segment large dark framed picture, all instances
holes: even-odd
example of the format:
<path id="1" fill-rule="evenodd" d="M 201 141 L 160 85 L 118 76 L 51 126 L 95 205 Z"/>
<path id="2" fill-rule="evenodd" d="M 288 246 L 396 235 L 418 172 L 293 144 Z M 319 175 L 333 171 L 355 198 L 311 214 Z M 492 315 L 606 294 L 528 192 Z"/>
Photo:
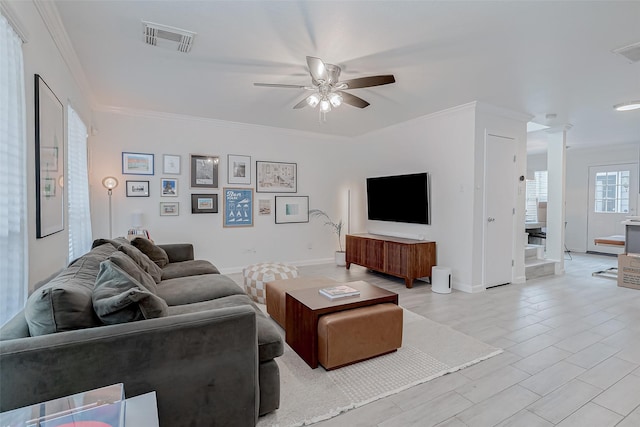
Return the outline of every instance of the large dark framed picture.
<path id="1" fill-rule="evenodd" d="M 297 163 L 292 163 L 256 161 L 256 192 L 285 193 L 297 193 Z"/>
<path id="2" fill-rule="evenodd" d="M 36 237 L 41 238 L 64 230 L 64 194 L 63 187 L 65 178 L 64 161 L 64 112 L 63 105 L 50 88 L 37 73 L 34 80 L 35 86 L 35 143 L 36 193 Z"/>
<path id="3" fill-rule="evenodd" d="M 190 188 L 218 188 L 218 175 L 219 157 L 208 155 L 200 155 L 192 154 L 190 157 Z"/>

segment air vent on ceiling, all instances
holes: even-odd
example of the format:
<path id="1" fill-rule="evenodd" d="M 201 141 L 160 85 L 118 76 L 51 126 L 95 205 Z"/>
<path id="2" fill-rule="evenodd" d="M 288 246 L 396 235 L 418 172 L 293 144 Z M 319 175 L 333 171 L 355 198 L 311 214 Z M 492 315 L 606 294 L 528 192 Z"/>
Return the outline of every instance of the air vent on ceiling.
<path id="1" fill-rule="evenodd" d="M 634 44 L 623 47 L 613 50 L 614 53 L 621 55 L 626 58 L 629 62 L 634 63 L 640 61 L 640 42 Z"/>
<path id="2" fill-rule="evenodd" d="M 143 32 L 143 38 L 144 42 L 150 45 L 169 48 L 170 49 L 176 49 L 181 52 L 189 52 L 192 46 L 194 37 L 197 33 L 173 27 L 142 20 Z"/>

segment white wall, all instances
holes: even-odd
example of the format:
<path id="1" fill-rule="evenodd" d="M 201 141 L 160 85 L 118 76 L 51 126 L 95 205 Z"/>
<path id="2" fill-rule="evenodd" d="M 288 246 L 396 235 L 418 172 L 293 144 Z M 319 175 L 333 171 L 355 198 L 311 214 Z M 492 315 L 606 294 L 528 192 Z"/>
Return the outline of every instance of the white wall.
<path id="1" fill-rule="evenodd" d="M 351 149 L 351 156 L 359 178 L 353 183 L 352 214 L 352 232 L 396 233 L 424 235 L 427 240 L 435 241 L 437 249 L 437 264 L 452 267 L 453 288 L 468 288 L 471 282 L 472 219 L 473 205 L 473 161 L 474 119 L 475 109 L 473 105 L 467 105 L 417 119 L 357 138 L 356 142 Z M 371 176 L 393 175 L 429 171 L 431 180 L 431 225 L 393 223 L 367 220 L 365 178 Z M 390 203 L 402 203 L 391 196 Z"/>
<path id="2" fill-rule="evenodd" d="M 63 104 L 65 112 L 65 136 L 66 134 L 66 105 L 71 104 L 89 127 L 91 114 L 88 99 L 71 75 L 70 71 L 33 2 L 12 2 L 8 5 L 28 35 L 28 42 L 23 45 L 26 92 L 27 134 L 27 199 L 28 221 L 29 273 L 29 290 L 33 290 L 34 284 L 66 266 L 68 251 L 68 235 L 67 214 L 65 210 L 65 229 L 61 232 L 36 240 L 36 205 L 35 182 L 35 118 L 34 83 L 34 74 L 39 74 L 49 86 Z M 67 152 L 67 142 L 65 137 L 64 151 Z"/>
<path id="3" fill-rule="evenodd" d="M 640 143 L 634 144 L 602 147 L 598 148 L 572 149 L 567 150 L 566 195 L 566 225 L 565 242 L 568 249 L 577 252 L 587 252 L 587 229 L 589 177 L 589 167 L 599 165 L 610 165 L 623 163 L 638 162 L 639 158 Z M 635 216 L 639 213 L 640 206 L 636 205 Z M 570 131 L 568 137 L 569 141 L 571 137 Z"/>
<path id="4" fill-rule="evenodd" d="M 343 154 L 349 140 L 271 128 L 187 117 L 129 111 L 123 112 L 95 111 L 93 121 L 99 133 L 91 138 L 90 145 L 92 218 L 94 237 L 108 237 L 108 196 L 100 181 L 106 176 L 113 175 L 121 182 L 113 194 L 113 237 L 125 235 L 131 224 L 131 213 L 137 211 L 142 212 L 144 225 L 157 243 L 192 242 L 198 258 L 210 260 L 224 272 L 238 271 L 248 264 L 265 261 L 279 261 L 295 263 L 311 263 L 331 260 L 337 247 L 335 236 L 319 220 L 298 224 L 275 224 L 274 212 L 269 216 L 259 216 L 254 208 L 254 228 L 224 228 L 222 222 L 223 202 L 222 187 L 242 187 L 255 189 L 255 160 L 297 163 L 298 193 L 278 195 L 310 196 L 310 208 L 319 208 L 328 212 L 336 220 L 345 214 L 346 190 L 345 181 L 349 175 L 348 159 Z M 220 156 L 219 189 L 189 189 L 189 153 Z M 122 175 L 121 156 L 122 151 L 150 153 L 155 154 L 155 176 Z M 227 154 L 252 156 L 252 186 L 227 185 Z M 218 193 L 219 214 L 191 214 L 190 193 Z M 150 198 L 125 197 L 125 180 L 150 180 Z M 182 158 L 180 176 L 162 174 L 162 154 L 179 154 Z M 179 197 L 159 197 L 160 179 L 164 176 L 178 178 Z M 180 202 L 180 216 L 159 216 L 160 201 Z M 260 199 L 270 199 L 275 213 L 274 193 L 254 193 L 254 202 Z"/>
<path id="5" fill-rule="evenodd" d="M 417 119 L 357 138 L 351 152 L 357 177 L 350 183 L 352 190 L 352 232 L 395 233 L 410 235 L 423 235 L 426 239 L 435 241 L 437 246 L 437 264 L 452 267 L 453 288 L 470 292 L 484 289 L 482 282 L 482 232 L 484 225 L 482 209 L 483 195 L 484 135 L 488 132 L 513 138 L 517 141 L 519 157 L 517 169 L 518 174 L 523 174 L 526 166 L 526 118 L 518 114 L 516 119 L 505 110 L 471 103 Z M 431 225 L 393 223 L 367 220 L 365 178 L 371 176 L 426 172 L 431 174 Z M 521 217 L 522 229 L 514 245 L 524 245 L 524 196 L 522 196 L 522 207 L 518 209 L 517 218 Z M 524 277 L 524 254 L 514 270 L 514 282 Z M 391 194 L 391 202 L 402 202 L 394 200 Z"/>
<path id="6" fill-rule="evenodd" d="M 515 174 L 512 178 L 516 195 L 511 195 L 515 200 L 515 214 L 513 218 L 513 240 L 503 242 L 512 245 L 513 261 L 512 279 L 514 283 L 521 283 L 526 280 L 524 262 L 524 249 L 526 242 L 525 234 L 526 182 L 520 180 L 520 176 L 525 176 L 527 164 L 526 147 L 526 124 L 530 117 L 524 114 L 484 104 L 478 102 L 475 126 L 475 198 L 473 218 L 474 241 L 473 246 L 473 264 L 472 287 L 484 287 L 483 267 L 484 263 L 484 236 L 486 217 L 484 210 L 484 204 L 485 190 L 483 186 L 484 180 L 484 161 L 486 136 L 490 134 L 512 139 L 515 145 L 516 161 Z"/>
<path id="7" fill-rule="evenodd" d="M 545 152 L 543 153 L 536 153 L 527 155 L 527 178 L 532 179 L 534 175 L 534 172 L 539 171 L 547 171 L 547 153 Z"/>

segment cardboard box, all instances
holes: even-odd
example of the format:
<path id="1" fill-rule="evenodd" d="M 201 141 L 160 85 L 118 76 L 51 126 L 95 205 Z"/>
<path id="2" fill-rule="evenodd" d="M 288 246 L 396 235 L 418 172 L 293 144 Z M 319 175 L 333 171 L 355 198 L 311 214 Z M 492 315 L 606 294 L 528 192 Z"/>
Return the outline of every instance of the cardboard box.
<path id="1" fill-rule="evenodd" d="M 618 256 L 618 286 L 640 290 L 640 257 L 623 254 Z"/>

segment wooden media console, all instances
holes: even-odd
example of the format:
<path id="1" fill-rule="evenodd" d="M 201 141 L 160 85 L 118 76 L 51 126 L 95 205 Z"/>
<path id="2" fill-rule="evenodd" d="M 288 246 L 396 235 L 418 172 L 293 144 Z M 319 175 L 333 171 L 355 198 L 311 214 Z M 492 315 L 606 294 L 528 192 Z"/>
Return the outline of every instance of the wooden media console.
<path id="1" fill-rule="evenodd" d="M 380 272 L 398 277 L 404 278 L 407 288 L 412 288 L 415 278 L 427 277 L 431 278 L 431 269 L 436 263 L 436 243 L 431 241 L 424 241 L 369 234 L 346 235 L 346 268 L 349 269 L 351 264 L 356 264 Z"/>

